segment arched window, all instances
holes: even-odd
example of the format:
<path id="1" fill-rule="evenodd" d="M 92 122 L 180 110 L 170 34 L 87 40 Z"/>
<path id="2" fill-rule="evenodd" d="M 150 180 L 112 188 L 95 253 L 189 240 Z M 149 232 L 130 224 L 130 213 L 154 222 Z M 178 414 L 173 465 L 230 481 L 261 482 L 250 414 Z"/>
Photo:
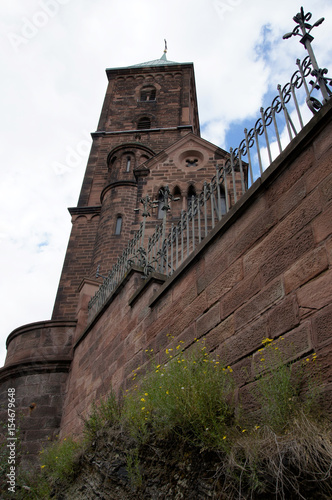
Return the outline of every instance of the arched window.
<path id="1" fill-rule="evenodd" d="M 162 187 L 159 191 L 158 196 L 158 216 L 157 214 L 158 219 L 163 219 L 164 215 L 164 209 L 163 211 L 164 203 L 164 199 Z"/>
<path id="2" fill-rule="evenodd" d="M 115 167 L 117 159 L 117 156 L 114 155 L 110 160 L 108 164 L 108 171 L 110 171 Z"/>
<path id="3" fill-rule="evenodd" d="M 146 129 L 150 129 L 151 127 L 151 121 L 149 117 L 143 117 L 141 118 L 140 118 L 137 124 L 137 129 L 141 129 L 139 130 Z"/>
<path id="4" fill-rule="evenodd" d="M 174 189 L 173 193 L 172 210 L 171 210 L 173 218 L 174 217 L 180 217 L 181 213 L 182 203 L 182 197 L 180 188 L 177 185 Z"/>
<path id="5" fill-rule="evenodd" d="M 147 87 L 143 87 L 141 91 L 140 98 L 141 101 L 155 101 L 156 99 L 156 88 L 153 86 L 145 86 Z"/>
<path id="6" fill-rule="evenodd" d="M 116 221 L 115 231 L 115 235 L 119 235 L 121 234 L 122 226 L 122 216 L 120 215 L 118 215 Z"/>
<path id="7" fill-rule="evenodd" d="M 187 198 L 187 206 L 188 210 L 189 210 L 192 204 L 192 200 L 196 195 L 196 191 L 194 187 L 195 186 L 190 185 L 188 189 Z"/>
<path id="8" fill-rule="evenodd" d="M 145 155 L 142 155 L 139 159 L 139 165 L 140 165 L 145 162 L 149 159 L 149 157 Z"/>

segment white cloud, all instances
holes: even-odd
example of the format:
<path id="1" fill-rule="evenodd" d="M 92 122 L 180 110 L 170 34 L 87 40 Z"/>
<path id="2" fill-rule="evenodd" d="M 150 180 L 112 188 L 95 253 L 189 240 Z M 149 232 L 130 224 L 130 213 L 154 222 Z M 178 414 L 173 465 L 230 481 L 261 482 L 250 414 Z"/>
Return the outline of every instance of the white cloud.
<path id="1" fill-rule="evenodd" d="M 161 0 L 39 0 L 2 0 L 0 7 L 2 77 L 0 82 L 1 130 L 0 242 L 1 246 L 0 276 L 1 323 L 0 332 L 0 366 L 5 357 L 5 340 L 12 329 L 26 323 L 50 318 L 70 230 L 70 220 L 67 207 L 76 205 L 87 159 L 87 133 L 96 130 L 107 82 L 104 68 L 130 65 L 158 58 L 162 55 L 165 37 L 168 43 L 168 58 L 179 62 L 194 61 L 203 137 L 225 147 L 225 135 L 232 127 L 232 123 L 247 120 L 249 129 L 258 115 L 267 93 L 275 92 L 277 83 L 285 84 L 296 69 L 295 59 L 304 57 L 305 52 L 298 39 L 282 40 L 282 35 L 295 27 L 292 17 L 300 10 L 298 0 L 281 0 L 274 2 L 259 0 L 170 0 L 166 3 Z M 316 0 L 313 9 L 313 21 L 325 15 L 327 21 L 314 32 L 314 47 L 320 64 L 332 68 L 330 36 L 332 20 L 332 6 L 328 0 Z M 67 155 L 74 151 L 80 157 L 70 163 Z M 60 176 L 56 165 L 69 166 Z"/>

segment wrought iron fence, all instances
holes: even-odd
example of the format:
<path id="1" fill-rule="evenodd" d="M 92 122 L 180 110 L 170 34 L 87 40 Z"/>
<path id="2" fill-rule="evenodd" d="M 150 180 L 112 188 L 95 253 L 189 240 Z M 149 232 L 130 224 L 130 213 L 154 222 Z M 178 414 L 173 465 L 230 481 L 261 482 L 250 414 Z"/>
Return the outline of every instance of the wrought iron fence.
<path id="1" fill-rule="evenodd" d="M 308 24 L 310 13 L 305 15 L 302 8 L 300 13 L 293 19 L 298 25 L 291 33 L 285 34 L 284 39 L 299 34 L 300 27 L 303 35 L 301 41 L 310 53 L 302 62 L 296 61 L 298 68 L 286 85 L 277 87 L 278 93 L 269 107 L 260 109 L 260 117 L 252 128 L 244 130 L 244 137 L 237 148 L 230 148 L 229 157 L 225 164 L 217 166 L 215 175 L 210 182 L 205 182 L 202 192 L 192 198 L 187 211 L 182 211 L 179 223 L 168 226 L 167 215 L 170 209 L 169 201 L 173 199 L 167 186 L 163 192 L 163 207 L 164 215 L 162 223 L 157 226 L 152 236 L 146 240 L 145 233 L 146 219 L 149 215 L 148 208 L 157 204 L 147 197 L 141 200 L 144 206 L 142 222 L 139 229 L 122 253 L 95 295 L 89 302 L 89 322 L 102 307 L 134 264 L 142 268 L 146 277 L 154 270 L 169 277 L 195 250 L 198 245 L 230 209 L 232 204 L 236 203 L 252 184 L 295 137 L 309 119 L 307 110 L 316 113 L 332 95 L 328 85 L 332 85 L 332 80 L 326 77 L 327 69 L 319 69 L 311 47 L 312 36 L 308 34 L 312 28 L 322 23 L 321 19 L 312 26 Z"/>

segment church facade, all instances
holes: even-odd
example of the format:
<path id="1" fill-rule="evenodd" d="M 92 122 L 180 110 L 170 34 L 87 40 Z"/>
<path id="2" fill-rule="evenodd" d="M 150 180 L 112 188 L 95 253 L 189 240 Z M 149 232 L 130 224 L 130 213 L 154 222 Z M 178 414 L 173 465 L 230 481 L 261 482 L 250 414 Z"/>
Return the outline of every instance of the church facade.
<path id="1" fill-rule="evenodd" d="M 230 168 L 230 154 L 200 137 L 200 130 L 193 63 L 168 62 L 165 51 L 160 59 L 129 67 L 106 70 L 108 85 L 97 131 L 91 134 L 93 141 L 77 207 L 68 208 L 72 219 L 72 228 L 51 320 L 21 326 L 8 335 L 6 364 L 0 371 L 0 396 L 6 402 L 8 387 L 14 388 L 22 418 L 20 425 L 24 444 L 31 460 L 35 460 L 44 443 L 57 435 L 78 434 L 93 401 L 105 396 L 112 386 L 119 393 L 131 386 L 132 372 L 147 362 L 147 351 L 152 352 L 161 363 L 171 334 L 189 348 L 196 338 L 206 339 L 208 349 L 222 354 L 238 373 L 240 392 L 245 401 L 248 384 L 253 383 L 254 363 L 263 337 L 288 337 L 295 347 L 290 355 L 300 359 L 316 351 L 325 367 L 327 389 L 332 383 L 332 372 L 329 359 L 332 344 L 327 326 L 331 317 L 331 152 L 332 109 L 329 102 L 300 133 L 290 146 L 248 190 L 248 166 L 244 162 Z M 128 241 L 139 242 L 128 252 Z M 253 375 L 242 376 L 243 368 Z"/>

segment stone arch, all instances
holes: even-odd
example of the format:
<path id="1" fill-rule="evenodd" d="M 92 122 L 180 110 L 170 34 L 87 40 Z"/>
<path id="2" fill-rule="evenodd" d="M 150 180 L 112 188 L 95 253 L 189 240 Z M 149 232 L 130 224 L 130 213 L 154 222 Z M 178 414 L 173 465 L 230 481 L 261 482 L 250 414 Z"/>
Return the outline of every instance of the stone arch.
<path id="1" fill-rule="evenodd" d="M 93 214 L 90 219 L 90 222 L 93 223 L 99 222 L 98 221 L 100 217 L 100 214 Z"/>
<path id="2" fill-rule="evenodd" d="M 140 160 L 144 155 L 144 162 L 146 161 L 156 154 L 154 152 L 151 148 L 137 143 L 124 143 L 113 148 L 109 153 L 107 157 L 107 163 L 109 175 L 108 181 L 118 179 L 120 173 L 133 173 L 135 167 L 139 164 L 144 163 Z M 128 169 L 128 157 L 130 157 L 130 161 L 129 170 Z"/>
<path id="3" fill-rule="evenodd" d="M 75 222 L 76 224 L 76 222 L 80 223 L 87 222 L 87 220 L 88 220 L 86 215 L 82 214 L 78 215 L 73 217 L 73 222 Z"/>
<path id="4" fill-rule="evenodd" d="M 146 84 L 145 86 L 144 84 L 140 91 L 140 100 L 141 102 L 145 102 L 156 101 L 156 98 L 157 90 L 155 86 L 151 84 Z"/>
<path id="5" fill-rule="evenodd" d="M 137 120 L 136 129 L 138 130 L 142 130 L 151 129 L 151 117 L 144 115 Z"/>
<path id="6" fill-rule="evenodd" d="M 193 195 L 195 198 L 197 194 L 195 186 L 191 183 L 188 187 L 187 192 L 187 209 L 189 209 L 191 207 Z"/>
<path id="7" fill-rule="evenodd" d="M 147 154 L 143 154 L 139 157 L 138 164 L 139 165 L 140 165 L 144 163 L 148 160 L 149 160 L 149 156 L 145 155 Z"/>

